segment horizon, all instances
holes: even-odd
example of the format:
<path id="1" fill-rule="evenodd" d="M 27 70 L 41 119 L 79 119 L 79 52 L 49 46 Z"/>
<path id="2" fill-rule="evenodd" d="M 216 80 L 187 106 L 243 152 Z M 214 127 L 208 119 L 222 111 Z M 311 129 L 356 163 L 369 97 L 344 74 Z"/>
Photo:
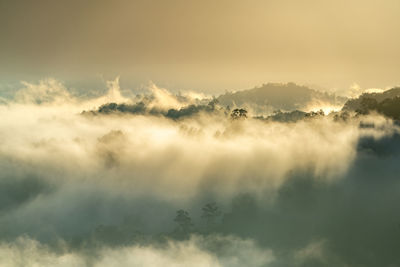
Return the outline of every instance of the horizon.
<path id="1" fill-rule="evenodd" d="M 321 92 L 324 92 L 342 97 L 353 98 L 359 97 L 361 94 L 366 93 L 383 92 L 391 89 L 400 87 L 400 85 L 396 85 L 383 87 L 365 88 L 361 88 L 359 84 L 354 83 L 347 88 L 326 88 L 316 85 L 304 84 L 291 81 L 285 82 L 264 82 L 244 88 L 234 89 L 226 89 L 213 94 L 202 91 L 189 88 L 169 88 L 155 83 L 151 80 L 135 86 L 129 85 L 129 82 L 124 81 L 125 79 L 119 75 L 109 80 L 102 78 L 94 82 L 90 82 L 86 84 L 78 84 L 74 82 L 57 79 L 53 77 L 48 77 L 39 79 L 21 80 L 11 84 L 0 84 L 0 97 L 12 99 L 19 90 L 23 89 L 24 85 L 29 84 L 38 84 L 50 80 L 54 80 L 64 85 L 66 89 L 72 93 L 82 93 L 80 94 L 94 93 L 93 97 L 105 93 L 105 89 L 107 89 L 107 83 L 111 82 L 117 79 L 123 95 L 125 91 L 135 94 L 150 93 L 149 88 L 154 85 L 161 88 L 164 88 L 173 94 L 196 93 L 200 95 L 207 95 L 208 97 L 219 96 L 229 93 L 234 93 L 265 87 L 265 86 L 276 85 L 286 86 L 290 84 L 293 84 L 300 87 L 306 87 L 309 89 Z"/>
<path id="2" fill-rule="evenodd" d="M 76 84 L 95 83 L 98 79 L 109 80 L 120 74 L 129 87 L 137 87 L 151 80 L 163 87 L 173 90 L 179 89 L 201 91 L 210 94 L 246 88 L 265 82 L 294 82 L 307 85 L 316 85 L 328 89 L 345 90 L 357 83 L 362 88 L 383 88 L 392 87 L 400 83 L 397 72 L 400 55 L 398 48 L 400 44 L 400 26 L 397 21 L 400 5 L 396 0 L 374 1 L 320 1 L 310 0 L 300 3 L 293 1 L 252 1 L 244 3 L 240 1 L 205 1 L 201 3 L 173 0 L 166 3 L 162 1 L 119 1 L 111 3 L 106 1 L 68 2 L 55 3 L 47 0 L 15 2 L 4 0 L 0 2 L 0 34 L 3 40 L 0 44 L 0 79 L 3 84 L 14 84 L 22 80 L 37 81 L 46 77 L 51 77 Z"/>

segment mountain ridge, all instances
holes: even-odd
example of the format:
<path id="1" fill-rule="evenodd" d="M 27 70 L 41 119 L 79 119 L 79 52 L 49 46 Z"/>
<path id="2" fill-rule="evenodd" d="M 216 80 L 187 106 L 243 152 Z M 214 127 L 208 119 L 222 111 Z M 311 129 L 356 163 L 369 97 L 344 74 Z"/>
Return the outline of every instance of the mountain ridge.
<path id="1" fill-rule="evenodd" d="M 298 85 L 291 82 L 289 83 L 271 83 L 263 84 L 262 86 L 239 91 L 226 93 L 217 97 L 217 100 L 223 105 L 228 106 L 243 107 L 249 104 L 252 109 L 259 111 L 265 111 L 265 107 L 269 107 L 269 112 L 276 110 L 292 111 L 293 110 L 304 110 L 314 101 L 328 103 L 332 105 L 343 105 L 347 99 L 346 97 L 338 96 L 325 92 L 318 91 L 305 86 Z"/>

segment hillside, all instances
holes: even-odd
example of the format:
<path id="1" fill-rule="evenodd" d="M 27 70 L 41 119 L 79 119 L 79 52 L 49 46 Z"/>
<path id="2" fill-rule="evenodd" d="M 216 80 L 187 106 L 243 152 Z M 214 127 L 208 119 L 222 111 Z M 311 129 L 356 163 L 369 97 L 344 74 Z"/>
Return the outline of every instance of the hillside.
<path id="1" fill-rule="evenodd" d="M 358 97 L 359 98 L 350 99 L 346 102 L 343 108 L 344 111 L 352 111 L 361 110 L 362 108 L 362 102 L 365 102 L 367 98 L 368 99 L 375 99 L 378 104 L 382 102 L 387 99 L 392 99 L 398 97 L 400 97 L 400 87 L 396 87 L 389 90 L 387 90 L 381 93 L 365 93 Z"/>
<path id="2" fill-rule="evenodd" d="M 274 110 L 282 110 L 286 111 L 299 110 L 304 110 L 311 104 L 315 102 L 326 103 L 332 105 L 343 105 L 347 98 L 335 96 L 335 95 L 317 91 L 304 86 L 297 85 L 293 83 L 282 84 L 274 83 L 269 83 L 261 86 L 246 90 L 234 92 L 229 92 L 218 97 L 218 100 L 221 105 L 233 107 L 246 107 L 251 108 L 257 112 L 271 112 Z"/>
<path id="3" fill-rule="evenodd" d="M 366 93 L 357 98 L 349 100 L 346 102 L 342 110 L 345 111 L 353 111 L 360 115 L 368 114 L 371 112 L 376 112 L 396 120 L 400 120 L 400 88 L 395 88 L 388 90 L 381 93 Z"/>

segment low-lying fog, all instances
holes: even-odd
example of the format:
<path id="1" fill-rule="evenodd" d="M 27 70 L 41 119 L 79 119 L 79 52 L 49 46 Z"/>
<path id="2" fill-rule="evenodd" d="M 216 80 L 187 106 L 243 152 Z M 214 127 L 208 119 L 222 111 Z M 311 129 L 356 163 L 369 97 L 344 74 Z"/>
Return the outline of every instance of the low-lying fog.
<path id="1" fill-rule="evenodd" d="M 399 266 L 398 250 L 400 246 L 399 177 L 400 144 L 399 127 L 391 120 L 376 114 L 338 119 L 333 114 L 307 117 L 296 122 L 279 122 L 256 118 L 250 109 L 246 118 L 232 118 L 230 109 L 216 103 L 208 110 L 209 98 L 191 93 L 176 96 L 152 84 L 149 95 L 127 97 L 120 94 L 118 80 L 107 83 L 110 89 L 106 95 L 90 99 L 73 96 L 59 81 L 48 80 L 35 84 L 25 83 L 12 100 L 1 100 L 0 111 L 0 265 L 7 266 L 300 266 Z M 143 102 L 146 110 L 138 114 L 130 112 L 97 113 L 98 107 L 111 102 L 132 104 Z M 169 109 L 185 110 L 183 117 L 170 117 Z M 186 110 L 190 104 L 196 108 Z"/>

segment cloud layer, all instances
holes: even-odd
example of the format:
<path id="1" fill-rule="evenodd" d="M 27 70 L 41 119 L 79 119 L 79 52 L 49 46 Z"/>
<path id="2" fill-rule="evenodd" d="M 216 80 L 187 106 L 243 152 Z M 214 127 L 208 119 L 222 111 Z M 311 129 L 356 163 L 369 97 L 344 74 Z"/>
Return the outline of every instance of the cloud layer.
<path id="1" fill-rule="evenodd" d="M 143 101 L 157 109 L 181 108 L 194 103 L 201 104 L 201 99 L 172 94 L 154 86 L 150 95 L 127 98 L 119 93 L 118 79 L 109 83 L 110 93 L 97 99 L 80 99 L 70 95 L 62 84 L 52 79 L 35 84 L 28 84 L 10 101 L 0 107 L 0 167 L 1 204 L 0 209 L 0 255 L 4 266 L 130 266 L 332 266 L 369 266 L 365 262 L 386 266 L 397 263 L 389 248 L 397 242 L 399 216 L 393 213 L 399 184 L 396 179 L 400 129 L 391 120 L 375 115 L 351 118 L 347 121 L 335 121 L 333 116 L 318 116 L 289 123 L 267 121 L 255 119 L 233 120 L 224 113 L 199 112 L 179 120 L 146 114 L 117 114 L 86 116 L 80 112 L 109 102 L 110 97 L 116 102 L 132 103 Z M 215 200 L 224 212 L 211 234 L 206 230 L 200 214 L 202 205 Z M 184 238 L 174 235 L 176 209 L 188 209 L 197 230 Z M 372 251 L 377 253 L 369 258 L 361 258 Z M 91 258 L 90 253 L 98 255 Z"/>

